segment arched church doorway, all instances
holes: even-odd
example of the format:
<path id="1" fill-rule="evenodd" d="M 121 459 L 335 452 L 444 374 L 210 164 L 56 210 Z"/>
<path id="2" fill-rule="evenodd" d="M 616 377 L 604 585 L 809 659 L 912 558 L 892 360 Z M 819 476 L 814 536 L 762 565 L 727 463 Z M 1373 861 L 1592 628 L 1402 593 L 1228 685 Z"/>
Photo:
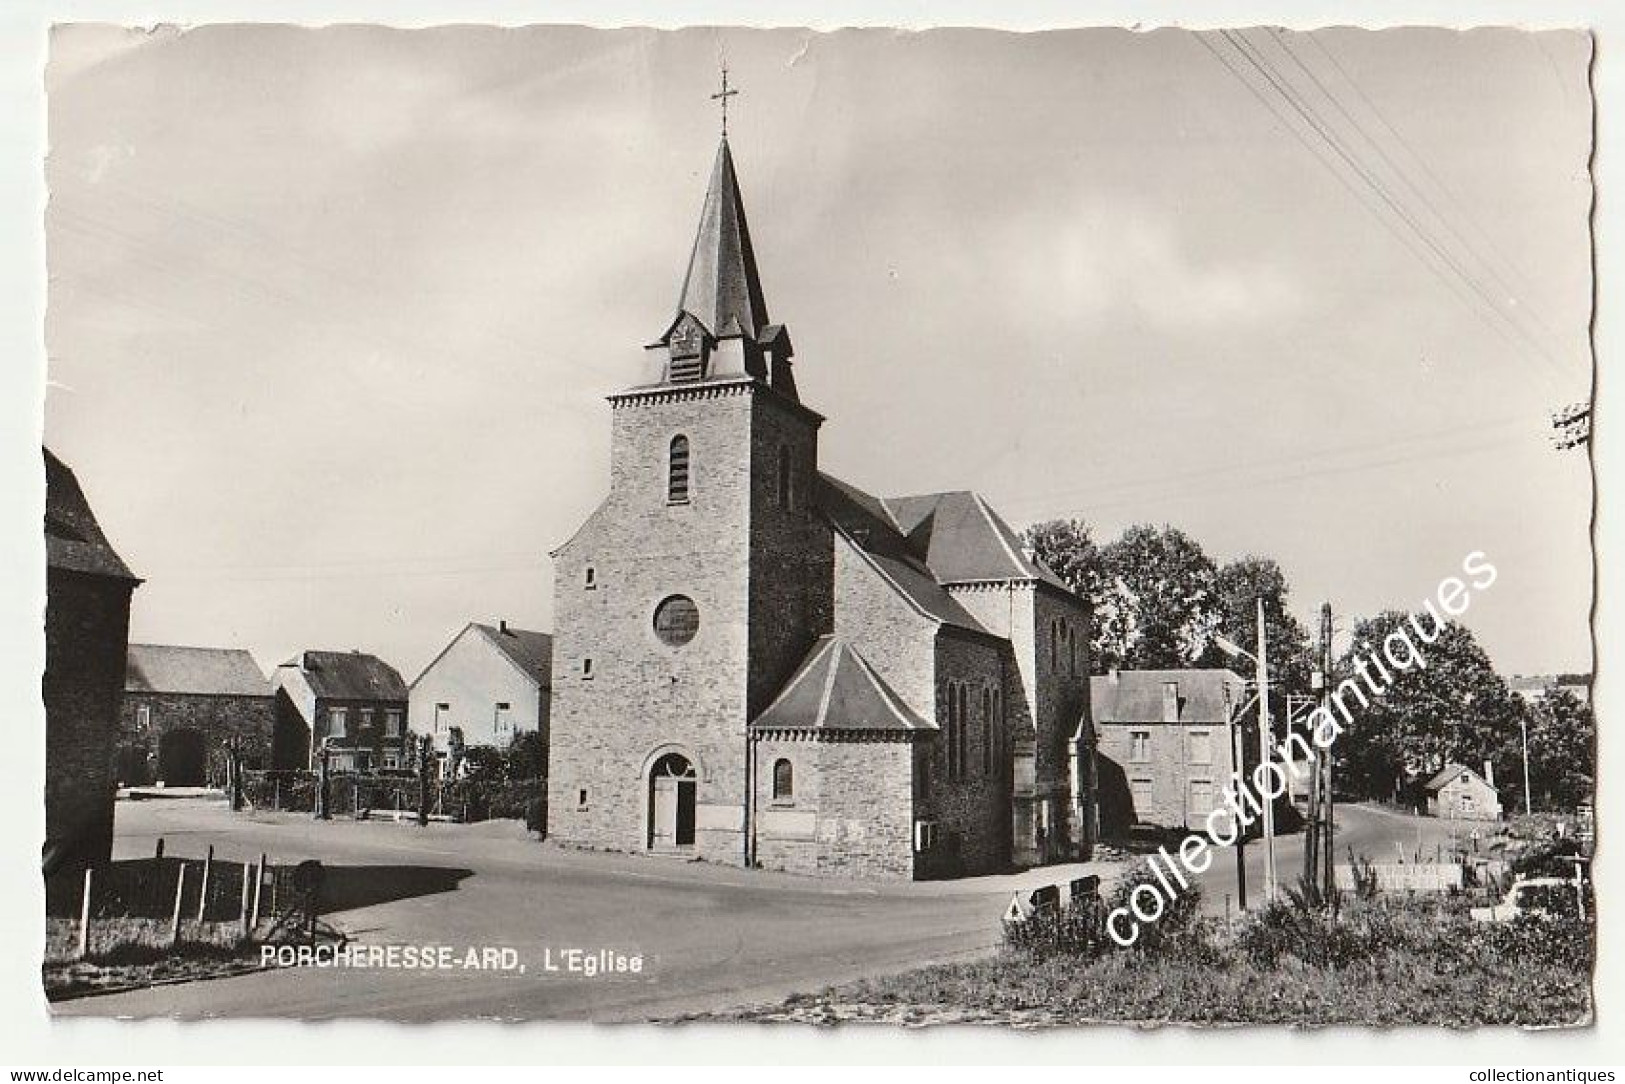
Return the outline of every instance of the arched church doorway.
<path id="1" fill-rule="evenodd" d="M 167 787 L 184 786 L 200 786 L 204 784 L 206 755 L 204 738 L 200 732 L 187 728 L 179 728 L 164 735 L 159 744 L 158 777 Z"/>
<path id="2" fill-rule="evenodd" d="M 697 797 L 697 778 L 692 762 L 681 754 L 673 752 L 660 757 L 651 767 L 648 780 L 649 806 L 648 846 L 652 850 L 674 850 L 693 846 L 695 839 L 695 813 Z"/>

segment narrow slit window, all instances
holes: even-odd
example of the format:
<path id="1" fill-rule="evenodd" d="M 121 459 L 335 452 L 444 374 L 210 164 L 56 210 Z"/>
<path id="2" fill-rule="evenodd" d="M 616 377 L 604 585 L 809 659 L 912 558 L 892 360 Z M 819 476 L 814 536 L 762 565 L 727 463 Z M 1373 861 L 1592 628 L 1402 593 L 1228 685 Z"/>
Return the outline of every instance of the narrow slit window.
<path id="1" fill-rule="evenodd" d="M 789 760 L 781 758 L 775 762 L 773 770 L 772 785 L 772 798 L 777 801 L 787 801 L 793 799 L 793 766 Z"/>
<path id="2" fill-rule="evenodd" d="M 779 509 L 787 510 L 792 507 L 793 493 L 793 463 L 790 449 L 784 445 L 778 449 L 777 464 L 777 499 Z"/>

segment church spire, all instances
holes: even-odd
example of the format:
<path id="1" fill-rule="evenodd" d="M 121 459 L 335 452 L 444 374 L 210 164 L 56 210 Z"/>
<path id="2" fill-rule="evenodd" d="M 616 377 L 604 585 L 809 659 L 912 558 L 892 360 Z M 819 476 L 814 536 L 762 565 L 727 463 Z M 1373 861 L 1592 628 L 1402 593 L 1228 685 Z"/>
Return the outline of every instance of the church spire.
<path id="1" fill-rule="evenodd" d="M 650 347 L 667 350 L 664 382 L 684 382 L 715 376 L 750 376 L 795 399 L 790 360 L 793 353 L 786 329 L 770 322 L 730 146 L 725 133 L 719 144 L 675 315 L 660 339 Z"/>
<path id="2" fill-rule="evenodd" d="M 707 333 L 718 339 L 744 336 L 753 339 L 770 323 L 728 139 L 722 138 L 717 153 L 677 309 L 696 318 Z"/>

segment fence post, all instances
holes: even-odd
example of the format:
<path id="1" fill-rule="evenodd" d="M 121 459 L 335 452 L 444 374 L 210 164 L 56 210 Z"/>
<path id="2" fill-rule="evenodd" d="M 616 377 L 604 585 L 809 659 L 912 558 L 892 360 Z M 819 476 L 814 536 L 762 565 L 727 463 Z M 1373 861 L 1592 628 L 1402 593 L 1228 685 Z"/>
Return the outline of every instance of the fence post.
<path id="1" fill-rule="evenodd" d="M 179 863 L 170 935 L 170 948 L 174 947 L 179 944 L 180 934 L 183 897 L 186 879 L 187 863 L 183 860 Z"/>
<path id="2" fill-rule="evenodd" d="M 240 908 L 240 922 L 242 936 L 247 937 L 249 930 L 249 919 L 251 863 L 245 859 L 242 870 L 242 882 Z"/>
<path id="3" fill-rule="evenodd" d="M 262 853 L 255 868 L 255 873 L 252 909 L 250 919 L 250 932 L 258 929 L 261 910 L 261 904 L 266 856 Z"/>
<path id="4" fill-rule="evenodd" d="M 197 912 L 197 922 L 202 923 L 205 919 L 208 895 L 210 886 L 214 848 L 211 843 L 207 850 L 202 871 Z"/>
<path id="5" fill-rule="evenodd" d="M 160 836 L 157 838 L 155 850 L 155 858 L 160 859 L 164 858 L 165 844 L 164 838 Z"/>
<path id="6" fill-rule="evenodd" d="M 77 958 L 84 959 L 88 954 L 93 872 L 91 868 L 87 867 L 84 872 L 83 891 L 81 907 L 79 935 L 77 949 Z"/>

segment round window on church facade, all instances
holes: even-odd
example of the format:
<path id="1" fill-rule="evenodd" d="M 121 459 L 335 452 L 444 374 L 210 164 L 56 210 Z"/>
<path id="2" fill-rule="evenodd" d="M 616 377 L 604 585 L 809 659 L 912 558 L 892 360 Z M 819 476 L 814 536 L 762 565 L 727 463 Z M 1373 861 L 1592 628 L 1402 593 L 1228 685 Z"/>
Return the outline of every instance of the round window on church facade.
<path id="1" fill-rule="evenodd" d="M 654 631 L 661 641 L 670 646 L 681 646 L 690 642 L 697 633 L 699 625 L 699 615 L 697 607 L 691 598 L 681 595 L 673 595 L 660 602 L 654 613 Z"/>

